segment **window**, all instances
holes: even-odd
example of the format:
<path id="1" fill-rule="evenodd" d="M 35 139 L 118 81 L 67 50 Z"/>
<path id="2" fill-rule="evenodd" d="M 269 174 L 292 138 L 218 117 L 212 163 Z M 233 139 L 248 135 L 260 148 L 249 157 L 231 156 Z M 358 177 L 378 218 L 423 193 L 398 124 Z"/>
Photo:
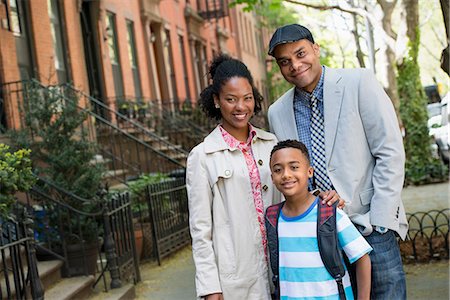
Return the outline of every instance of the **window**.
<path id="1" fill-rule="evenodd" d="M 128 53 L 130 62 L 131 70 L 132 68 L 133 77 L 135 92 L 135 97 L 140 98 L 142 95 L 140 79 L 139 73 L 137 53 L 136 48 L 134 30 L 134 24 L 132 21 L 128 20 L 126 21 L 127 31 L 127 35 Z"/>
<path id="2" fill-rule="evenodd" d="M 133 68 L 137 68 L 136 46 L 135 44 L 134 33 L 134 26 L 133 22 L 128 20 L 126 23 L 127 23 L 127 35 L 128 53 L 130 62 L 130 66 Z"/>
<path id="3" fill-rule="evenodd" d="M 113 13 L 108 12 L 106 16 L 106 30 L 108 46 L 110 59 L 112 64 L 119 65 L 118 54 L 117 39 L 115 25 L 115 17 Z"/>
<path id="4" fill-rule="evenodd" d="M 60 21 L 59 10 L 57 0 L 47 0 L 48 15 L 50 19 L 51 25 L 51 32 L 54 50 L 55 50 L 55 56 L 54 61 L 56 70 L 58 74 L 58 78 L 61 83 L 67 81 L 66 74 L 65 60 L 61 26 Z"/>
<path id="5" fill-rule="evenodd" d="M 117 32 L 115 20 L 115 14 L 111 13 L 112 12 L 107 12 L 106 17 L 106 32 L 107 36 L 108 50 L 112 67 L 113 78 L 114 82 L 115 95 L 119 98 L 124 96 L 124 91 L 122 73 L 119 57 L 119 52 L 117 38 Z"/>
<path id="6" fill-rule="evenodd" d="M 186 99 L 190 99 L 190 93 L 188 75 L 187 64 L 186 55 L 184 47 L 184 40 L 182 35 L 179 35 L 178 38 L 179 40 L 180 52 L 182 60 L 184 77 L 185 89 L 186 95 Z"/>
<path id="7" fill-rule="evenodd" d="M 18 5 L 17 0 L 9 0 L 10 15 L 9 22 L 10 30 L 16 35 L 21 35 L 22 31 L 22 26 L 20 22 L 20 13 Z"/>

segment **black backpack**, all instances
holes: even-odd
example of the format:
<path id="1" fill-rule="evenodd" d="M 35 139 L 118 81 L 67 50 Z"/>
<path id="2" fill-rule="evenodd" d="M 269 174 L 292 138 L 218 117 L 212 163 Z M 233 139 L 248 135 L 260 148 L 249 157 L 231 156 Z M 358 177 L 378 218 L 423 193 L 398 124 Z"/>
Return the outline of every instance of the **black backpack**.
<path id="1" fill-rule="evenodd" d="M 320 255 L 325 267 L 336 282 L 341 300 L 346 299 L 342 280 L 345 274 L 345 269 L 342 263 L 342 259 L 341 252 L 338 248 L 338 242 L 336 224 L 336 209 L 338 202 L 335 202 L 331 207 L 319 200 L 318 202 L 317 231 L 318 246 Z M 280 299 L 279 288 L 279 261 L 278 257 L 279 253 L 278 244 L 278 220 L 280 212 L 285 202 L 282 202 L 267 208 L 265 217 L 265 221 L 268 239 L 268 244 L 270 256 L 270 263 L 273 274 L 273 282 L 275 286 L 275 299 Z"/>

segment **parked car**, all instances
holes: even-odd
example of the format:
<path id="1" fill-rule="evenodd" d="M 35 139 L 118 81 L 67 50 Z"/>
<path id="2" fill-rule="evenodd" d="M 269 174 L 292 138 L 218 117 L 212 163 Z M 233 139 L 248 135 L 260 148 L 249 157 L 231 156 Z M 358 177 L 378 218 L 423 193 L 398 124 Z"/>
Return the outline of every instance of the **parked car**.
<path id="1" fill-rule="evenodd" d="M 428 121 L 427 125 L 429 130 L 429 134 L 430 136 L 434 136 L 436 130 L 438 130 L 441 126 L 442 119 L 441 110 L 442 105 L 441 101 L 436 103 L 431 103 L 427 105 L 428 117 Z"/>
<path id="2" fill-rule="evenodd" d="M 441 102 L 441 107 L 440 126 L 438 127 L 434 126 L 430 131 L 430 135 L 432 135 L 437 146 L 438 154 L 446 164 L 449 164 L 450 158 L 450 150 L 449 152 L 450 144 L 450 138 L 449 134 L 450 128 L 450 115 L 449 102 L 450 96 L 448 92 Z M 429 122 L 430 125 L 430 119 Z"/>

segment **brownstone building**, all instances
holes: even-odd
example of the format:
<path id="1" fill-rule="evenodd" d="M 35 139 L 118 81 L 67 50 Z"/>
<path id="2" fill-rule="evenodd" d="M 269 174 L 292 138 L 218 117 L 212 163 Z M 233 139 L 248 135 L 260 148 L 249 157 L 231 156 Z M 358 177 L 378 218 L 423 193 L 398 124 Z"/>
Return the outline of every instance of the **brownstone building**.
<path id="1" fill-rule="evenodd" d="M 265 42 L 267 35 L 259 28 L 256 14 L 243 11 L 240 5 L 229 9 L 227 0 L 2 0 L 0 5 L 0 84 L 34 78 L 46 86 L 68 83 L 117 110 L 123 102 L 157 103 L 174 110 L 195 105 L 199 93 L 207 84 L 207 65 L 214 55 L 222 52 L 243 60 L 251 70 L 258 88 L 266 95 L 265 84 Z M 0 98 L 0 121 L 5 128 L 15 128 L 19 126 L 18 100 L 3 93 Z"/>

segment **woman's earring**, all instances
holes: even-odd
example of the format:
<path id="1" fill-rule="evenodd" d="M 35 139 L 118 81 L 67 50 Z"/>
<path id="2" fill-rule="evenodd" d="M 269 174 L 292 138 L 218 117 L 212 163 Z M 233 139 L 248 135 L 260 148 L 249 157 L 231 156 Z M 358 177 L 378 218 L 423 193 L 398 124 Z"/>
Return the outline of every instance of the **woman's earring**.
<path id="1" fill-rule="evenodd" d="M 220 105 L 217 103 L 215 103 L 215 108 L 218 109 L 220 108 Z"/>

